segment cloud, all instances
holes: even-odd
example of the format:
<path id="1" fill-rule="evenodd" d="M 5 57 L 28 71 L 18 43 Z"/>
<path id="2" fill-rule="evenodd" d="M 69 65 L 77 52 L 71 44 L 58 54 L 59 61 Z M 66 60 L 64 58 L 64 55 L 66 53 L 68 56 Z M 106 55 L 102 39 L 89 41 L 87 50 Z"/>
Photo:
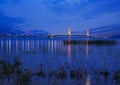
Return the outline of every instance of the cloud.
<path id="1" fill-rule="evenodd" d="M 93 16 L 91 15 L 96 16 L 97 16 L 104 13 L 112 12 L 116 12 L 116 11 L 118 12 L 120 8 L 120 4 L 119 6 L 120 1 L 118 0 L 110 0 L 112 1 L 106 0 L 44 0 L 43 3 L 44 1 L 44 5 L 50 9 L 55 13 L 60 16 L 65 16 L 63 15 L 70 16 L 78 16 L 78 15 L 80 16 L 85 15 L 86 17 L 88 16 Z"/>
<path id="2" fill-rule="evenodd" d="M 6 3 L 9 2 L 17 3 L 22 0 L 0 0 L 0 4 Z"/>
<path id="3" fill-rule="evenodd" d="M 0 31 L 1 33 L 10 31 L 16 29 L 20 28 L 18 26 L 18 24 L 20 24 L 24 23 L 24 20 L 20 18 L 15 18 L 9 17 L 5 15 L 1 12 L 0 13 Z"/>
<path id="4" fill-rule="evenodd" d="M 69 15 L 77 13 L 80 11 L 82 11 L 82 9 L 86 6 L 87 0 L 46 0 L 42 1 L 45 6 L 49 9 L 51 10 L 58 15 L 61 15 L 59 16 L 64 15 Z"/>
<path id="5" fill-rule="evenodd" d="M 75 4 L 75 3 L 79 4 L 84 0 L 66 0 L 66 4 L 67 3 L 71 5 Z"/>

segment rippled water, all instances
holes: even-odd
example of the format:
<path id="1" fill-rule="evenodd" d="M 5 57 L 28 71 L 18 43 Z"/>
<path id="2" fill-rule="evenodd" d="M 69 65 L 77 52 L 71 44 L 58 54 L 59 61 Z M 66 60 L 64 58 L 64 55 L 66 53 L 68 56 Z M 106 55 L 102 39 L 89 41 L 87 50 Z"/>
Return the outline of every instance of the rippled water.
<path id="1" fill-rule="evenodd" d="M 120 83 L 120 40 L 118 39 L 96 39 L 98 40 L 92 39 L 88 39 L 84 38 L 78 39 L 6 39 L 2 38 L 4 39 L 0 39 L 0 85 L 119 85 Z"/>

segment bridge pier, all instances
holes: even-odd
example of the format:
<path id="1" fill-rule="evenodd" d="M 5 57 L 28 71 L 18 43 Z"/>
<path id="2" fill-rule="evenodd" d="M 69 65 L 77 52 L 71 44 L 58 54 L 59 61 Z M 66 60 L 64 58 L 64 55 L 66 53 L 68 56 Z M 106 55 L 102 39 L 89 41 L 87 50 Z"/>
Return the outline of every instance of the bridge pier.
<path id="1" fill-rule="evenodd" d="M 48 38 L 52 38 L 53 36 L 52 35 L 48 35 Z"/>

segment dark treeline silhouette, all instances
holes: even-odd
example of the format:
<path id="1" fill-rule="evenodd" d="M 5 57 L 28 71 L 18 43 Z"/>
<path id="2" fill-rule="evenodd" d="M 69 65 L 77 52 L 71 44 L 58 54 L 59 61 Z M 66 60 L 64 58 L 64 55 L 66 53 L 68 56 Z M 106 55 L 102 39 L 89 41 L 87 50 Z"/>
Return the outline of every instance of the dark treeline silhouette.
<path id="1" fill-rule="evenodd" d="M 117 42 L 113 40 L 88 40 L 88 44 L 91 45 L 113 45 L 117 44 Z M 74 44 L 72 45 L 77 44 L 86 44 L 86 40 L 66 40 L 62 42 L 66 45 L 69 44 Z"/>

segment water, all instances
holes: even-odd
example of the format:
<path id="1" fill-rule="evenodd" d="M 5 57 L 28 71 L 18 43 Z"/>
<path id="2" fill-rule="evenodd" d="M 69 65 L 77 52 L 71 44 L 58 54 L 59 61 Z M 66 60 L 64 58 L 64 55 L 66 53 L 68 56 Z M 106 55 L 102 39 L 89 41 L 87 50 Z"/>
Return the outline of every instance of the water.
<path id="1" fill-rule="evenodd" d="M 118 39 L 96 39 L 98 40 L 85 38 L 65 39 L 61 38 L 55 39 L 11 39 L 3 38 L 1 39 L 0 40 L 0 85 L 119 85 L 120 83 L 120 40 Z"/>

